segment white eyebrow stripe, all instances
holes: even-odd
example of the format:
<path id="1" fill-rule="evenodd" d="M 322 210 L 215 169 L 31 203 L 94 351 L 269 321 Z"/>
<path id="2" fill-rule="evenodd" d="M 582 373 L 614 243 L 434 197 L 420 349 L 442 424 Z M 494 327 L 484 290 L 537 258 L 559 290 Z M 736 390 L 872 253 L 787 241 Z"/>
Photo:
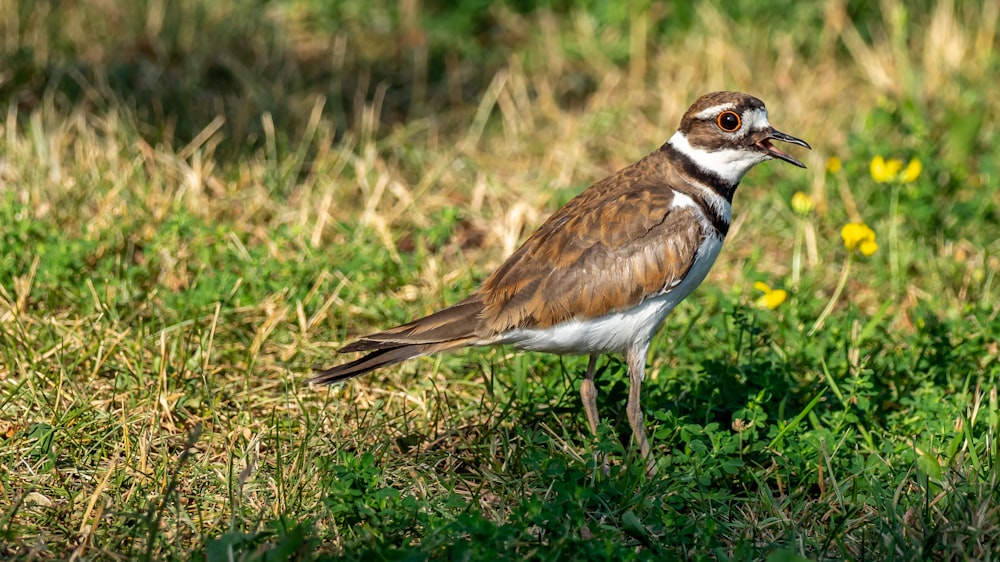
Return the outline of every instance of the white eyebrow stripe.
<path id="1" fill-rule="evenodd" d="M 734 109 L 737 105 L 732 102 L 725 103 L 710 107 L 701 111 L 695 115 L 695 118 L 700 119 L 706 119 L 712 117 L 721 112 L 728 109 Z"/>
<path id="2" fill-rule="evenodd" d="M 765 129 L 770 127 L 767 111 L 765 108 L 747 110 L 743 116 L 744 120 L 744 126 L 749 126 L 751 130 Z"/>

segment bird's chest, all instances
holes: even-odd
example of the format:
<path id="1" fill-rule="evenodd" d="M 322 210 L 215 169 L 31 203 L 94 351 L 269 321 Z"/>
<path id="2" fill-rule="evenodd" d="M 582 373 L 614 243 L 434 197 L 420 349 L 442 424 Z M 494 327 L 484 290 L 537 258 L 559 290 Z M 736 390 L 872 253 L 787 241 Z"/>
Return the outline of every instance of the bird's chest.
<path id="1" fill-rule="evenodd" d="M 663 297 L 668 297 L 675 305 L 686 297 L 699 285 L 703 282 L 718 256 L 723 245 L 724 239 L 721 235 L 713 234 L 705 237 L 694 256 L 694 260 L 685 276 L 674 286 L 664 288 Z"/>

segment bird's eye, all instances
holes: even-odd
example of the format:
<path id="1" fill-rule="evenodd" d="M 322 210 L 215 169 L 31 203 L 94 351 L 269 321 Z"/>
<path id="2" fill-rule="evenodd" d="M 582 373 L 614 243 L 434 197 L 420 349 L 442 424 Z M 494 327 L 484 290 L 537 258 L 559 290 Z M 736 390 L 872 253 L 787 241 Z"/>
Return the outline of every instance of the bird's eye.
<path id="1" fill-rule="evenodd" d="M 729 132 L 736 132 L 741 126 L 741 120 L 739 115 L 732 111 L 725 111 L 718 116 L 717 121 L 718 126 L 724 131 Z"/>

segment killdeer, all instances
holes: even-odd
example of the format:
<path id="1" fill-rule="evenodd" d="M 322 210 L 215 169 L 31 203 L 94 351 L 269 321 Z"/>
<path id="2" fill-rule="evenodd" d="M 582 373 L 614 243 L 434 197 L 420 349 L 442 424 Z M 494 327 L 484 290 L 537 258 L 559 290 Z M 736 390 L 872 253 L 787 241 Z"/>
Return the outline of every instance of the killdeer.
<path id="1" fill-rule="evenodd" d="M 805 168 L 803 163 L 772 145 L 773 139 L 811 148 L 805 141 L 778 131 L 769 124 L 766 107 L 757 97 L 735 92 L 715 92 L 700 97 L 686 112 L 676 133 L 654 153 L 596 183 L 559 209 L 472 294 L 453 306 L 386 331 L 366 335 L 343 347 L 340 352 L 368 352 L 364 357 L 318 372 L 311 382 L 332 384 L 416 357 L 469 346 L 510 345 L 518 349 L 565 354 L 589 354 L 589 362 L 580 392 L 590 430 L 596 434 L 598 422 L 594 376 L 597 357 L 604 353 L 623 353 L 627 361 L 630 385 L 626 411 L 632 432 L 650 473 L 655 472 L 640 405 L 640 392 L 650 340 L 665 317 L 703 281 L 720 251 L 730 225 L 732 197 L 745 173 L 757 164 L 774 158 Z"/>

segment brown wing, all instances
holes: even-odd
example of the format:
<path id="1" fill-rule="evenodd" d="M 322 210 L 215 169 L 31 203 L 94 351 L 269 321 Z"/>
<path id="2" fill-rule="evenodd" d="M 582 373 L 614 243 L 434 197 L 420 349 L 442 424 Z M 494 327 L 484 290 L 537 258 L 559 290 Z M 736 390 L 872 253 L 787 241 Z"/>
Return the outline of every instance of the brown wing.
<path id="1" fill-rule="evenodd" d="M 361 359 L 321 371 L 313 378 L 313 382 L 334 383 L 418 356 L 493 341 L 501 332 L 518 327 L 547 327 L 575 318 L 593 318 L 634 306 L 644 299 L 678 283 L 686 275 L 703 238 L 704 226 L 697 207 L 673 205 L 675 193 L 669 186 L 683 181 L 673 169 L 649 157 L 594 185 L 556 212 L 472 295 L 456 305 L 389 330 L 365 336 L 342 348 L 341 352 L 368 351 Z"/>
<path id="2" fill-rule="evenodd" d="M 545 328 L 574 318 L 592 318 L 628 308 L 680 281 L 687 272 L 703 237 L 704 229 L 699 210 L 688 206 L 674 207 L 674 192 L 660 172 L 644 160 L 597 184 L 564 206 L 544 224 L 486 281 L 476 294 L 482 302 L 480 336 L 489 337 L 517 327 Z"/>

